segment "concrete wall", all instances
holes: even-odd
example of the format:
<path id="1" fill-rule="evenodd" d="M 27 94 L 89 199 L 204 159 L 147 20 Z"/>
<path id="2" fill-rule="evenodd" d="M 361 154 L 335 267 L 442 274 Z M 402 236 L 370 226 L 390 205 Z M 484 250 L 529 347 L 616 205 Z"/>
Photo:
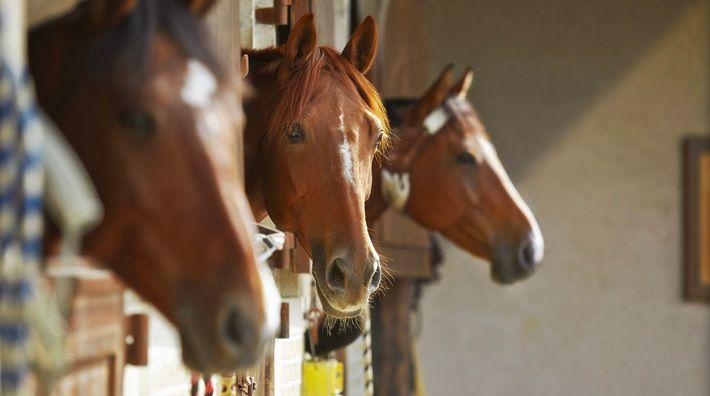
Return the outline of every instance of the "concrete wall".
<path id="1" fill-rule="evenodd" d="M 460 68 L 472 63 L 478 73 L 471 95 L 514 181 L 535 212 L 547 241 L 546 261 L 534 278 L 513 287 L 499 287 L 489 279 L 487 266 L 448 244 L 442 282 L 427 289 L 423 304 L 423 331 L 418 346 L 429 395 L 710 395 L 710 307 L 681 301 L 680 180 L 680 138 L 689 133 L 710 133 L 710 1 L 668 0 L 531 1 L 425 0 L 429 82 L 449 60 Z"/>

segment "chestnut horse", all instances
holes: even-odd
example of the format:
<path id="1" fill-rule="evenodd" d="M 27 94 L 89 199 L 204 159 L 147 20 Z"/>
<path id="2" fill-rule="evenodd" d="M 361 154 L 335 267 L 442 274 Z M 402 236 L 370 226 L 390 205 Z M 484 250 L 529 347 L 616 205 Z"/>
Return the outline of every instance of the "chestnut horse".
<path id="1" fill-rule="evenodd" d="M 491 275 L 495 281 L 505 284 L 521 280 L 532 274 L 542 261 L 544 246 L 542 235 L 534 216 L 513 185 L 501 163 L 487 133 L 472 106 L 465 98 L 474 76 L 469 68 L 457 82 L 452 83 L 452 66 L 448 66 L 420 99 L 411 101 L 403 100 L 387 100 L 388 110 L 395 126 L 396 142 L 386 162 L 373 167 L 373 193 L 366 206 L 368 224 L 372 223 L 391 205 L 427 229 L 438 232 L 468 252 L 491 263 Z"/>
<path id="2" fill-rule="evenodd" d="M 537 222 L 509 179 L 482 124 L 472 106 L 465 98 L 471 85 L 473 75 L 469 68 L 457 82 L 452 83 L 452 67 L 448 66 L 436 81 L 419 100 L 392 100 L 387 102 L 389 114 L 396 126 L 398 140 L 389 161 L 374 171 L 373 194 L 367 205 L 368 221 L 376 220 L 388 206 L 392 206 L 429 230 L 437 231 L 471 254 L 490 262 L 492 278 L 501 284 L 512 283 L 530 276 L 542 262 L 544 243 Z M 412 349 L 410 311 L 415 304 L 416 282 L 397 279 L 390 294 L 375 302 L 372 312 L 372 347 L 376 394 L 411 394 L 411 384 L 416 382 L 415 360 Z"/>
<path id="3" fill-rule="evenodd" d="M 81 253 L 109 267 L 127 284 L 159 309 L 179 329 L 185 363 L 195 370 L 223 372 L 251 364 L 260 356 L 263 345 L 272 338 L 278 321 L 278 295 L 270 273 L 256 264 L 251 227 L 252 218 L 238 172 L 235 139 L 244 124 L 240 100 L 240 81 L 223 68 L 210 48 L 200 18 L 214 1 L 138 0 L 87 0 L 68 13 L 31 30 L 29 48 L 30 67 L 35 79 L 39 102 L 62 131 L 79 156 L 96 187 L 105 209 L 104 220 L 84 240 Z"/>
<path id="4" fill-rule="evenodd" d="M 360 314 L 371 293 L 378 288 L 381 277 L 380 261 L 369 237 L 365 213 L 365 201 L 370 193 L 372 179 L 371 167 L 375 153 L 388 137 L 388 123 L 384 107 L 375 89 L 363 75 L 370 68 L 376 52 L 377 36 L 374 20 L 368 17 L 358 27 L 342 52 L 326 46 L 317 46 L 313 15 L 306 15 L 295 24 L 284 46 L 262 50 L 245 50 L 250 62 L 248 79 L 258 92 L 256 99 L 244 105 L 248 119 L 245 133 L 247 194 L 255 217 L 261 220 L 268 213 L 279 228 L 294 233 L 299 242 L 313 259 L 313 271 L 320 299 L 327 314 L 339 318 L 353 317 Z"/>

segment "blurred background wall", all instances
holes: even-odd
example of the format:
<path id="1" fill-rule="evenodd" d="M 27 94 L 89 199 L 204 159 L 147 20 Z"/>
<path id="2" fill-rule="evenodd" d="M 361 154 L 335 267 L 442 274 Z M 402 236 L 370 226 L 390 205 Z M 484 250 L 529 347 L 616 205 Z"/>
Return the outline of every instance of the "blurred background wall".
<path id="1" fill-rule="evenodd" d="M 547 241 L 546 259 L 540 271 L 528 281 L 511 287 L 500 287 L 490 280 L 487 266 L 447 243 L 441 282 L 426 289 L 423 304 L 423 327 L 418 346 L 429 395 L 710 395 L 710 306 L 681 302 L 681 213 L 680 140 L 685 134 L 710 134 L 710 1 L 683 0 L 515 1 L 458 0 L 413 2 L 392 0 L 387 25 L 385 96 L 420 94 L 448 62 L 456 62 L 458 72 L 470 63 L 477 73 L 469 98 L 475 103 L 509 172 L 537 216 Z M 395 47 L 420 36 L 419 51 Z M 405 69 L 411 69 L 407 82 L 396 81 Z"/>

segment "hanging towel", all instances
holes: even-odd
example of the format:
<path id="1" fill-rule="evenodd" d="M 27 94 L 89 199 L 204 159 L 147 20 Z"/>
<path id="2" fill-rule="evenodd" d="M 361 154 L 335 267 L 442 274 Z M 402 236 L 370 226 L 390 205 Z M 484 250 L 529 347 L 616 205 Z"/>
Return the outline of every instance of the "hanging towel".
<path id="1" fill-rule="evenodd" d="M 30 331 L 29 320 L 39 274 L 43 225 L 42 195 L 43 190 L 42 141 L 42 126 L 37 117 L 38 111 L 32 83 L 24 57 L 24 1 L 0 1 L 0 86 L 0 395 L 11 395 L 19 393 L 30 365 Z"/>

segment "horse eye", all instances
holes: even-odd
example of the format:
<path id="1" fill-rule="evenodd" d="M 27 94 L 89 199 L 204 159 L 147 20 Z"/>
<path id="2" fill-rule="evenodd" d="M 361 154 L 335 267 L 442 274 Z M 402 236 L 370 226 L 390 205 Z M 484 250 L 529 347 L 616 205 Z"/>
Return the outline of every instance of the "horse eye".
<path id="1" fill-rule="evenodd" d="M 376 150 L 380 150 L 382 141 L 384 136 L 384 132 L 380 131 L 377 136 L 376 140 L 376 144 L 375 146 Z"/>
<path id="2" fill-rule="evenodd" d="M 146 111 L 129 111 L 119 114 L 118 118 L 120 123 L 125 127 L 129 129 L 140 137 L 144 138 L 152 135 L 155 131 L 155 122 L 151 114 Z"/>
<path id="3" fill-rule="evenodd" d="M 304 132 L 302 127 L 298 124 L 294 124 L 288 133 L 288 138 L 291 143 L 300 143 L 304 141 L 305 139 L 305 132 Z"/>
<path id="4" fill-rule="evenodd" d="M 468 152 L 464 152 L 457 155 L 456 158 L 457 162 L 463 165 L 473 166 L 477 166 L 477 161 L 476 157 L 472 154 Z"/>

